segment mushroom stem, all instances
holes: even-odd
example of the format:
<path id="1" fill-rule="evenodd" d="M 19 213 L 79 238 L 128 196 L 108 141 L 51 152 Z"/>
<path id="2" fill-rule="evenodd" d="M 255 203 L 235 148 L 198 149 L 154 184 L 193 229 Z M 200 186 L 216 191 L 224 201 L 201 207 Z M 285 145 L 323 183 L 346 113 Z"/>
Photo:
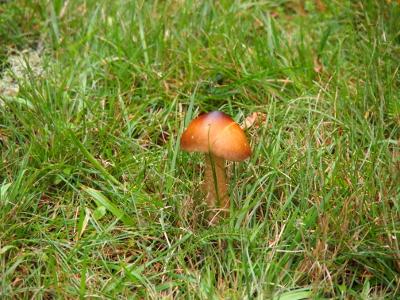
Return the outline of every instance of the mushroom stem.
<path id="1" fill-rule="evenodd" d="M 205 182 L 206 200 L 208 208 L 218 208 L 222 210 L 220 214 L 224 217 L 227 217 L 229 214 L 229 199 L 227 185 L 227 181 L 225 171 L 225 159 L 221 157 L 214 155 L 211 153 L 206 153 L 205 166 Z M 213 219 L 218 212 L 211 212 L 209 215 L 209 220 Z"/>

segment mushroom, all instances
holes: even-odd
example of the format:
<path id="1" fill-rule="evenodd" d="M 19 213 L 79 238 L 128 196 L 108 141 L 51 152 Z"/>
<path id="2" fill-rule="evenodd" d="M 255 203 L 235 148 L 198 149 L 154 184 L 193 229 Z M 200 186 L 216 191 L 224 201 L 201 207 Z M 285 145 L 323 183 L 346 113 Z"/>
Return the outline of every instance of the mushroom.
<path id="1" fill-rule="evenodd" d="M 205 180 L 206 202 L 207 206 L 212 209 L 215 208 L 222 211 L 221 214 L 224 218 L 229 216 L 229 200 L 226 175 L 225 174 L 225 160 L 237 162 L 242 162 L 250 156 L 252 152 L 244 132 L 234 120 L 223 112 L 216 110 L 201 116 L 191 121 L 187 128 L 183 133 L 180 142 L 181 150 L 192 152 L 201 152 L 205 153 Z M 212 221 L 216 214 L 212 211 L 208 216 Z"/>

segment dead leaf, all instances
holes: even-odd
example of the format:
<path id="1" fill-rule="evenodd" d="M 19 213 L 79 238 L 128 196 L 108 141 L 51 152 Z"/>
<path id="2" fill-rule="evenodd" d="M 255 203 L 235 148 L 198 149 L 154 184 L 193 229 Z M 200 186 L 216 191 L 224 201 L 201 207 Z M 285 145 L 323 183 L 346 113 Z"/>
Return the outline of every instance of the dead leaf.
<path id="1" fill-rule="evenodd" d="M 321 73 L 323 70 L 323 66 L 319 60 L 318 56 L 314 56 L 313 59 L 314 67 L 314 71 L 317 73 Z"/>
<path id="2" fill-rule="evenodd" d="M 317 10 L 322 11 L 320 12 L 325 12 L 326 10 L 326 4 L 323 3 L 325 2 L 318 0 L 320 1 L 316 1 L 316 6 Z"/>
<path id="3" fill-rule="evenodd" d="M 260 126 L 265 125 L 267 115 L 260 112 L 253 112 L 251 116 L 247 117 L 244 121 L 241 127 L 244 131 L 244 129 L 250 129 L 252 126 L 253 128 L 254 129 L 258 129 Z"/>

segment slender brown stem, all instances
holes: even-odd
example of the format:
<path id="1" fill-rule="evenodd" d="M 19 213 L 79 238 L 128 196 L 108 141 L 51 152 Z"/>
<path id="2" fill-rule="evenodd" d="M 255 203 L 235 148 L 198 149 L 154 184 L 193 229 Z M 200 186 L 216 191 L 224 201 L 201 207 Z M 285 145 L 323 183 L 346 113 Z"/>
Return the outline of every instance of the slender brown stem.
<path id="1" fill-rule="evenodd" d="M 206 158 L 205 175 L 205 180 L 206 200 L 208 207 L 213 209 L 222 210 L 221 215 L 225 217 L 229 216 L 229 198 L 228 194 L 227 181 L 225 173 L 225 159 L 221 157 L 216 156 L 212 154 L 207 153 L 205 154 Z M 209 219 L 213 219 L 217 212 L 213 212 L 209 214 Z"/>

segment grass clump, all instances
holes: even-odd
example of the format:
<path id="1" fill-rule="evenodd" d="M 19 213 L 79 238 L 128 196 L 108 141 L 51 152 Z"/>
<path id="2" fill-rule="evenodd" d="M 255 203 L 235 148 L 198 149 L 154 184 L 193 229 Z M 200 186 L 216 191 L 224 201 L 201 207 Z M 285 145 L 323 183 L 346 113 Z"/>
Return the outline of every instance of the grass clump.
<path id="1" fill-rule="evenodd" d="M 78 4 L 67 1 L 22 1 L 0 3 L 4 16 L 0 29 L 2 40 L 0 78 L 3 82 L 0 105 L 0 299 L 48 298 L 241 299 L 389 299 L 399 295 L 400 146 L 399 123 L 399 4 L 394 1 L 288 1 L 263 2 L 243 1 L 82 1 Z M 254 154 L 247 164 L 229 164 L 233 218 L 210 228 L 203 220 L 204 207 L 200 179 L 203 168 L 201 156 L 179 152 L 179 137 L 189 121 L 199 113 L 221 109 L 246 127 Z M 34 64 L 26 53 L 33 53 L 39 58 L 40 66 Z M 10 62 L 21 61 L 19 74 Z"/>

